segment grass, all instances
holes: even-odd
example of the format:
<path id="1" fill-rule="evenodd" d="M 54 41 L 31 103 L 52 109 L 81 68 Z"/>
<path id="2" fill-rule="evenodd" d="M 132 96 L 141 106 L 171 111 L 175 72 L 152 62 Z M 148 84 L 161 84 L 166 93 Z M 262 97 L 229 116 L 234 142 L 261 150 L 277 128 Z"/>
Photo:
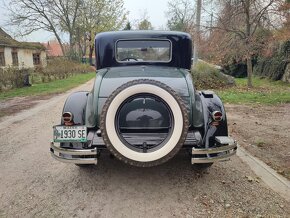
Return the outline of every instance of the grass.
<path id="1" fill-rule="evenodd" d="M 95 77 L 96 73 L 92 71 L 92 73 L 81 74 L 77 74 L 73 76 L 66 79 L 61 80 L 57 80 L 50 82 L 46 83 L 34 84 L 30 87 L 21 88 L 13 89 L 8 91 L 0 92 L 0 100 L 4 100 L 9 98 L 25 96 L 35 96 L 59 93 L 63 92 L 82 84 L 86 82 Z"/>
<path id="2" fill-rule="evenodd" d="M 243 78 L 235 79 L 236 83 L 235 87 L 217 90 L 216 91 L 223 101 L 223 102 L 235 104 L 265 104 L 272 105 L 286 103 L 290 103 L 290 84 L 285 83 L 281 81 L 271 81 L 267 79 L 262 79 L 255 77 L 253 79 L 253 88 L 247 88 L 247 79 Z"/>

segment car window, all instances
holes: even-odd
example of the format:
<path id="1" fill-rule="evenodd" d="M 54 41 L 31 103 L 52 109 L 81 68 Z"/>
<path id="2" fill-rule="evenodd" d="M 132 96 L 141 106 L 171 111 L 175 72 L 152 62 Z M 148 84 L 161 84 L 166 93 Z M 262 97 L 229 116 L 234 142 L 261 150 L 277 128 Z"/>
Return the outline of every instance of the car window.
<path id="1" fill-rule="evenodd" d="M 116 45 L 116 58 L 118 62 L 170 62 L 171 60 L 171 42 L 168 40 L 119 40 Z"/>

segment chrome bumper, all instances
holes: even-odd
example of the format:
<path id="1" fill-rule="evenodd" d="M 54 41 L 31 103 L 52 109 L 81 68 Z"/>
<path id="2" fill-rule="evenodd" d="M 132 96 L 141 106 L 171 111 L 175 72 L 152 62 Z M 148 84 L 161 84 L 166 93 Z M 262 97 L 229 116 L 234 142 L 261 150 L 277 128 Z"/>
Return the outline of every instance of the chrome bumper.
<path id="1" fill-rule="evenodd" d="M 220 146 L 212 148 L 205 149 L 207 148 L 192 148 L 192 157 L 191 162 L 192 164 L 201 163 L 211 163 L 219 161 L 224 161 L 229 160 L 232 155 L 236 154 L 237 146 L 237 142 L 233 139 L 230 137 L 221 136 L 223 137 L 215 137 L 216 143 Z"/>
<path id="2" fill-rule="evenodd" d="M 51 142 L 50 147 L 50 152 L 53 158 L 54 158 L 59 161 L 67 163 L 82 164 L 97 164 L 97 150 L 96 148 L 92 149 L 82 149 L 82 150 L 62 148 L 59 146 L 54 144 L 54 142 Z"/>

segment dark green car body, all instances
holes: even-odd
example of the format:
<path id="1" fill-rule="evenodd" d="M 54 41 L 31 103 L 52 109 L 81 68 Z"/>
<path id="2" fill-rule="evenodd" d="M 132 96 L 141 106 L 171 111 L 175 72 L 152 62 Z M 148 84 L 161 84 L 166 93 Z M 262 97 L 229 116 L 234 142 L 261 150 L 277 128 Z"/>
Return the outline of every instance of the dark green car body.
<path id="1" fill-rule="evenodd" d="M 91 128 L 99 126 L 99 118 L 103 107 L 107 99 L 112 93 L 115 90 L 120 86 L 130 81 L 142 78 L 143 79 L 153 79 L 161 82 L 167 85 L 177 92 L 182 98 L 188 107 L 188 111 L 190 119 L 190 125 L 197 127 L 203 126 L 203 108 L 202 110 L 200 99 L 195 90 L 192 81 L 191 75 L 189 71 L 185 69 L 180 69 L 171 67 L 153 66 L 130 66 L 128 67 L 118 67 L 106 69 L 102 69 L 98 71 L 93 90 L 89 93 L 86 110 L 86 122 L 87 127 Z"/>

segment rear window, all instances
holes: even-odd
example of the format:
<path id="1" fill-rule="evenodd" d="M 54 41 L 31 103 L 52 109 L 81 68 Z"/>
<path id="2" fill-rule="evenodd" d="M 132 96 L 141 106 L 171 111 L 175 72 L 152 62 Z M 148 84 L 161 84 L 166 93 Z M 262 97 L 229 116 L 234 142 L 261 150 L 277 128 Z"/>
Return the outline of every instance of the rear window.
<path id="1" fill-rule="evenodd" d="M 168 40 L 119 40 L 116 45 L 116 58 L 118 62 L 170 62 L 171 60 L 171 42 Z"/>

